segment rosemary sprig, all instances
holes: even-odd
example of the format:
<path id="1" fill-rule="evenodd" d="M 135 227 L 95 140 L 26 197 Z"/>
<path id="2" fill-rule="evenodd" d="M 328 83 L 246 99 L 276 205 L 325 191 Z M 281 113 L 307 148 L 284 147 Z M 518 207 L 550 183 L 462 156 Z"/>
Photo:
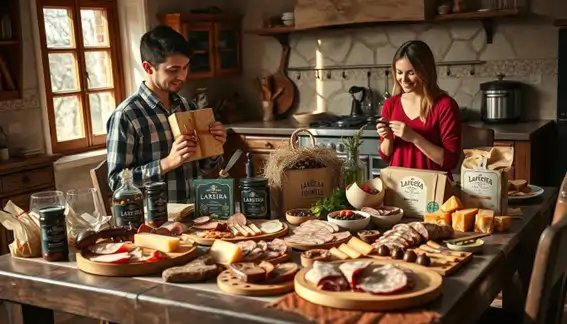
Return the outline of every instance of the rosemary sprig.
<path id="1" fill-rule="evenodd" d="M 348 152 L 349 151 L 351 154 L 355 154 L 358 150 L 358 149 L 363 142 L 361 139 L 362 133 L 366 125 L 363 125 L 352 137 L 344 138 L 343 137 L 342 142 Z"/>

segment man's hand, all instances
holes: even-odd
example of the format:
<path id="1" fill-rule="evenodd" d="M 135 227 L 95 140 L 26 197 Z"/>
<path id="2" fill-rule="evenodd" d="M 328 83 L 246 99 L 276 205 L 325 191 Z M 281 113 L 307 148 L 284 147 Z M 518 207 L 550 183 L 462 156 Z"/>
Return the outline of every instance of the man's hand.
<path id="1" fill-rule="evenodd" d="M 179 167 L 187 160 L 195 154 L 197 149 L 197 145 L 191 136 L 184 135 L 179 137 L 175 140 L 173 144 L 170 152 L 168 156 L 160 161 L 160 165 L 162 174 L 164 174 Z"/>
<path id="2" fill-rule="evenodd" d="M 210 125 L 210 132 L 214 137 L 215 139 L 219 141 L 223 144 L 226 142 L 227 136 L 227 132 L 225 127 L 219 122 L 215 122 Z"/>

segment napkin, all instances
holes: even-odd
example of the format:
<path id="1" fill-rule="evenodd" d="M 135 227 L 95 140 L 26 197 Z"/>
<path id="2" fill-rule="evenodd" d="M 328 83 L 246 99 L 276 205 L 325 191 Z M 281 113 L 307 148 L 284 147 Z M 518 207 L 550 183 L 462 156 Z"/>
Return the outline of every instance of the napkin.
<path id="1" fill-rule="evenodd" d="M 28 258 L 37 257 L 41 256 L 41 244 L 40 237 L 39 220 L 29 213 L 20 208 L 10 201 L 5 205 L 4 210 L 0 210 L 0 223 L 7 229 L 13 231 L 14 241 L 8 245 L 12 256 Z"/>

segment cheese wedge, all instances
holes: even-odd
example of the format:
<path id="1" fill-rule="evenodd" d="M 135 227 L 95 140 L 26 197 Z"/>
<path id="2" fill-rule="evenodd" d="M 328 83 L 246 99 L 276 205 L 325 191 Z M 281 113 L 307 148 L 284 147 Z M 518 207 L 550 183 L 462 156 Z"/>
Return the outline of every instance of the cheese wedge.
<path id="1" fill-rule="evenodd" d="M 343 243 L 343 244 L 340 245 L 338 249 L 349 256 L 349 257 L 353 259 L 357 259 L 362 257 L 362 253 L 359 252 L 354 249 Z"/>
<path id="2" fill-rule="evenodd" d="M 508 216 L 495 216 L 494 219 L 494 231 L 497 232 L 505 232 L 509 230 L 511 226 L 512 221 L 512 217 Z"/>
<path id="3" fill-rule="evenodd" d="M 440 208 L 440 210 L 447 213 L 451 213 L 455 211 L 459 210 L 463 208 L 463 206 L 461 202 L 458 197 L 454 196 L 453 196 L 443 203 L 443 204 Z"/>
<path id="4" fill-rule="evenodd" d="M 334 260 L 345 260 L 349 259 L 349 256 L 345 253 L 341 251 L 335 247 L 334 247 L 329 250 L 329 251 L 331 255 L 331 259 Z"/>
<path id="5" fill-rule="evenodd" d="M 243 256 L 242 252 L 239 246 L 233 243 L 217 239 L 214 242 L 209 251 L 209 254 L 215 259 L 218 264 L 228 265 L 237 262 L 241 260 Z"/>
<path id="6" fill-rule="evenodd" d="M 424 215 L 424 221 L 425 223 L 438 224 L 438 223 L 440 220 L 440 218 L 441 214 L 436 212 L 435 213 L 431 213 L 427 214 Z"/>
<path id="7" fill-rule="evenodd" d="M 134 245 L 139 247 L 148 248 L 156 250 L 163 252 L 174 252 L 178 250 L 180 246 L 180 241 L 179 237 L 175 237 L 162 235 L 151 233 L 139 233 L 134 235 Z"/>
<path id="8" fill-rule="evenodd" d="M 455 231 L 466 232 L 473 231 L 475 222 L 475 216 L 478 212 L 478 208 L 472 208 L 468 209 L 464 209 L 453 212 L 452 217 L 452 226 Z"/>
<path id="9" fill-rule="evenodd" d="M 491 234 L 494 229 L 494 211 L 486 209 L 480 209 L 476 216 L 475 221 L 474 231 L 478 233 Z"/>
<path id="10" fill-rule="evenodd" d="M 348 246 L 355 250 L 359 252 L 363 255 L 366 256 L 370 254 L 374 251 L 374 248 L 369 244 L 363 241 L 356 237 L 352 237 L 347 243 L 347 247 Z"/>
<path id="11" fill-rule="evenodd" d="M 440 225 L 447 225 L 452 226 L 452 217 L 451 213 L 439 211 L 438 212 L 427 214 L 424 215 L 424 222 L 426 223 L 430 223 Z"/>

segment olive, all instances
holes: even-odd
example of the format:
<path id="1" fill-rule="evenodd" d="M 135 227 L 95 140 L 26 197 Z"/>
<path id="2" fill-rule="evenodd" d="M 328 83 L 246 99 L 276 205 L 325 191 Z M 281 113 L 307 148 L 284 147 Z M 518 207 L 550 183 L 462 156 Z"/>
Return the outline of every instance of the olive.
<path id="1" fill-rule="evenodd" d="M 406 251 L 403 258 L 404 261 L 412 263 L 416 261 L 417 257 L 416 253 L 413 251 Z"/>
<path id="2" fill-rule="evenodd" d="M 422 254 L 418 256 L 416 262 L 420 265 L 425 266 L 427 267 L 431 265 L 431 261 L 429 257 L 425 254 Z"/>
<path id="3" fill-rule="evenodd" d="M 404 252 L 399 248 L 395 248 L 391 251 L 391 255 L 393 259 L 398 259 L 398 260 L 403 258 L 404 256 Z"/>
<path id="4" fill-rule="evenodd" d="M 382 246 L 379 246 L 378 251 L 377 250 L 379 256 L 388 256 L 390 255 L 390 251 L 388 247 L 384 245 L 380 245 Z"/>

